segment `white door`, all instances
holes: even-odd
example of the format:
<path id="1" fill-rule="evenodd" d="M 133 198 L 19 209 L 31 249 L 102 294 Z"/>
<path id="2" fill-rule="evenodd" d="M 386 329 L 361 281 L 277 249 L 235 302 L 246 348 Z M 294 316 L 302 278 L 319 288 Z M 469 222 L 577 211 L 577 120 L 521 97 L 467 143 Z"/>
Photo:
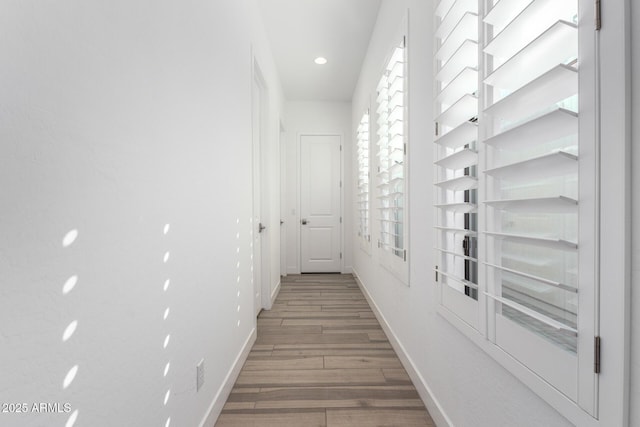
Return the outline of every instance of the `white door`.
<path id="1" fill-rule="evenodd" d="M 341 158 L 340 153 L 341 137 L 337 135 L 301 135 L 300 139 L 301 153 L 301 192 L 300 196 L 301 204 L 300 208 L 301 220 L 301 273 L 324 272 L 341 272 Z"/>

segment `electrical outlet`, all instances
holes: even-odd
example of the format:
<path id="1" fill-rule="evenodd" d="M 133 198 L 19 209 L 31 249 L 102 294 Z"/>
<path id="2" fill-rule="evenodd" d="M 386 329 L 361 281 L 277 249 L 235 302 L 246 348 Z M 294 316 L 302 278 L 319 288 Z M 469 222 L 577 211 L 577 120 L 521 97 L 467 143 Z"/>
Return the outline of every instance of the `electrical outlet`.
<path id="1" fill-rule="evenodd" d="M 197 374 L 197 391 L 199 391 L 202 387 L 204 383 L 205 378 L 204 373 L 204 359 L 203 359 L 197 364 L 196 368 Z"/>

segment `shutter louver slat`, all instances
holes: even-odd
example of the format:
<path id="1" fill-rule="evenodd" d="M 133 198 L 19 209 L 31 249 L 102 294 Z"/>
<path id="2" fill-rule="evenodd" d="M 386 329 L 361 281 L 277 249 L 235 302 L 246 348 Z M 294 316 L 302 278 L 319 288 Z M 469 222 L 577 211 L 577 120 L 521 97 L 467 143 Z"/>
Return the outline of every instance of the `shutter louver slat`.
<path id="1" fill-rule="evenodd" d="M 499 0 L 487 14 L 483 20 L 486 23 L 492 25 L 494 29 L 494 33 L 498 33 L 530 4 L 534 0 Z"/>
<path id="2" fill-rule="evenodd" d="M 476 290 L 478 289 L 478 285 L 470 281 L 461 278 L 453 274 L 452 274 L 438 270 L 438 273 L 445 277 L 450 279 L 466 287 Z M 447 284 L 450 286 L 449 282 Z M 456 289 L 459 290 L 461 289 Z"/>
<path id="3" fill-rule="evenodd" d="M 484 52 L 493 56 L 495 60 L 504 59 L 512 57 L 524 46 L 528 44 L 537 37 L 558 20 L 571 21 L 575 13 L 575 1 L 559 0 L 536 0 L 531 3 L 519 14 L 496 36 L 491 40 L 485 48 Z"/>
<path id="4" fill-rule="evenodd" d="M 557 321 L 547 316 L 545 316 L 534 310 L 532 310 L 522 305 L 508 299 L 499 297 L 489 293 L 485 293 L 485 295 L 524 314 L 544 323 L 553 328 L 561 330 L 565 330 L 573 333 L 577 335 L 577 330 L 574 328 Z"/>
<path id="5" fill-rule="evenodd" d="M 471 261 L 476 262 L 478 261 L 477 258 L 471 257 L 466 255 L 451 251 L 439 248 L 434 249 L 444 254 L 454 256 L 452 257 L 460 258 Z"/>
<path id="6" fill-rule="evenodd" d="M 577 293 L 577 289 L 563 284 L 559 282 L 540 277 L 520 271 L 509 268 L 502 266 L 495 265 L 485 262 L 484 264 L 492 268 L 495 268 L 503 271 L 521 276 L 547 285 L 557 287 L 573 293 Z"/>
<path id="7" fill-rule="evenodd" d="M 459 21 L 454 29 L 443 42 L 440 48 L 436 53 L 436 59 L 444 63 L 450 59 L 464 41 L 467 40 L 477 41 L 478 25 L 478 18 L 477 14 L 471 13 L 466 13 Z"/>
<path id="8" fill-rule="evenodd" d="M 450 107 L 441 113 L 436 119 L 437 123 L 454 128 L 477 116 L 478 108 L 478 100 L 474 95 L 466 94 L 457 101 Z"/>
<path id="9" fill-rule="evenodd" d="M 440 93 L 436 98 L 436 102 L 449 105 L 453 103 L 465 94 L 474 92 L 477 86 L 478 76 L 477 69 L 468 67 L 462 70 Z"/>
<path id="10" fill-rule="evenodd" d="M 520 87 L 525 83 L 543 74 L 559 64 L 563 64 L 569 58 L 577 58 L 577 34 L 575 25 L 564 21 L 559 21 L 489 75 L 484 82 L 495 87 L 511 91 Z"/>
<path id="11" fill-rule="evenodd" d="M 507 149 L 515 150 L 532 146 L 538 142 L 551 141 L 577 134 L 578 130 L 578 118 L 577 114 L 571 111 L 560 108 L 557 108 L 552 111 L 536 119 L 528 121 L 521 125 L 514 127 L 485 140 L 485 143 L 497 149 Z"/>
<path id="12" fill-rule="evenodd" d="M 578 246 L 577 244 L 569 241 L 557 238 L 552 238 L 533 236 L 522 235 L 492 232 L 485 232 L 486 235 L 500 239 L 510 240 L 511 241 L 525 243 L 530 245 L 539 246 L 567 251 L 576 250 Z"/>
<path id="13" fill-rule="evenodd" d="M 577 163 L 577 156 L 561 151 L 515 163 L 492 169 L 485 170 L 485 173 L 495 178 L 506 179 L 512 181 L 528 181 L 545 177 L 551 177 L 564 174 L 572 171 L 577 173 L 578 164 Z"/>
<path id="14" fill-rule="evenodd" d="M 468 213 L 477 211 L 477 206 L 474 204 L 466 202 L 467 203 L 453 203 L 439 204 L 433 205 L 437 208 L 455 212 L 460 213 Z"/>
<path id="15" fill-rule="evenodd" d="M 435 143 L 443 147 L 454 149 L 470 144 L 476 141 L 478 131 L 477 124 L 468 121 L 435 140 Z"/>
<path id="16" fill-rule="evenodd" d="M 577 208 L 578 204 L 577 200 L 563 196 L 556 197 L 521 199 L 508 199 L 493 201 L 484 201 L 485 204 L 497 209 L 517 213 L 577 213 Z"/>
<path id="17" fill-rule="evenodd" d="M 555 108 L 555 104 L 577 93 L 578 83 L 578 71 L 572 67 L 561 64 L 485 109 L 486 114 L 506 120 L 520 122 L 517 118 L 528 117 L 545 108 Z"/>
<path id="18" fill-rule="evenodd" d="M 477 164 L 478 160 L 478 154 L 476 151 L 466 148 L 462 149 L 449 156 L 443 158 L 434 163 L 437 165 L 443 167 L 447 169 L 463 169 Z"/>
<path id="19" fill-rule="evenodd" d="M 449 59 L 436 74 L 435 80 L 444 84 L 446 84 L 462 71 L 466 67 L 477 69 L 478 63 L 477 59 L 478 43 L 472 40 L 465 40 Z"/>
<path id="20" fill-rule="evenodd" d="M 468 176 L 462 176 L 460 177 L 454 178 L 436 183 L 435 185 L 442 188 L 442 189 L 454 191 L 465 191 L 475 189 L 478 187 L 478 182 L 477 178 Z"/>
<path id="21" fill-rule="evenodd" d="M 435 33 L 435 37 L 442 39 L 452 32 L 455 26 L 466 12 L 478 13 L 478 5 L 477 0 L 456 0 L 443 18 L 441 24 Z"/>

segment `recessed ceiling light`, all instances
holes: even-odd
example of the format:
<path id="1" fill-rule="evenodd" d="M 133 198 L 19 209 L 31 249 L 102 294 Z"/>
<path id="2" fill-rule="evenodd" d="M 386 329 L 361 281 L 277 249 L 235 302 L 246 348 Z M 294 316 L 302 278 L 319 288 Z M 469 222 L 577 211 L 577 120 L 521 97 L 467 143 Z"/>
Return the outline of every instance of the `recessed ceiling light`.
<path id="1" fill-rule="evenodd" d="M 319 65 L 323 65 L 327 63 L 327 59 L 323 57 L 317 57 L 314 61 L 315 63 Z"/>

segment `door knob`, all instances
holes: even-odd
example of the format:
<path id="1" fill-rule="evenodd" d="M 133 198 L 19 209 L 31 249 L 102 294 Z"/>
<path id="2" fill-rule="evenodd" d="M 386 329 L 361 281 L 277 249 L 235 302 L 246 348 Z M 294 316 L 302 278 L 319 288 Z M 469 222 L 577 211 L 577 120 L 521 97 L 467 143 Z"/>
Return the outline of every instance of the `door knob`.
<path id="1" fill-rule="evenodd" d="M 307 219 L 303 218 L 301 221 L 302 226 L 303 225 L 307 225 L 308 222 Z"/>
<path id="2" fill-rule="evenodd" d="M 261 232 L 266 229 L 266 225 L 265 227 L 262 223 L 259 223 L 259 233 L 263 233 Z"/>

